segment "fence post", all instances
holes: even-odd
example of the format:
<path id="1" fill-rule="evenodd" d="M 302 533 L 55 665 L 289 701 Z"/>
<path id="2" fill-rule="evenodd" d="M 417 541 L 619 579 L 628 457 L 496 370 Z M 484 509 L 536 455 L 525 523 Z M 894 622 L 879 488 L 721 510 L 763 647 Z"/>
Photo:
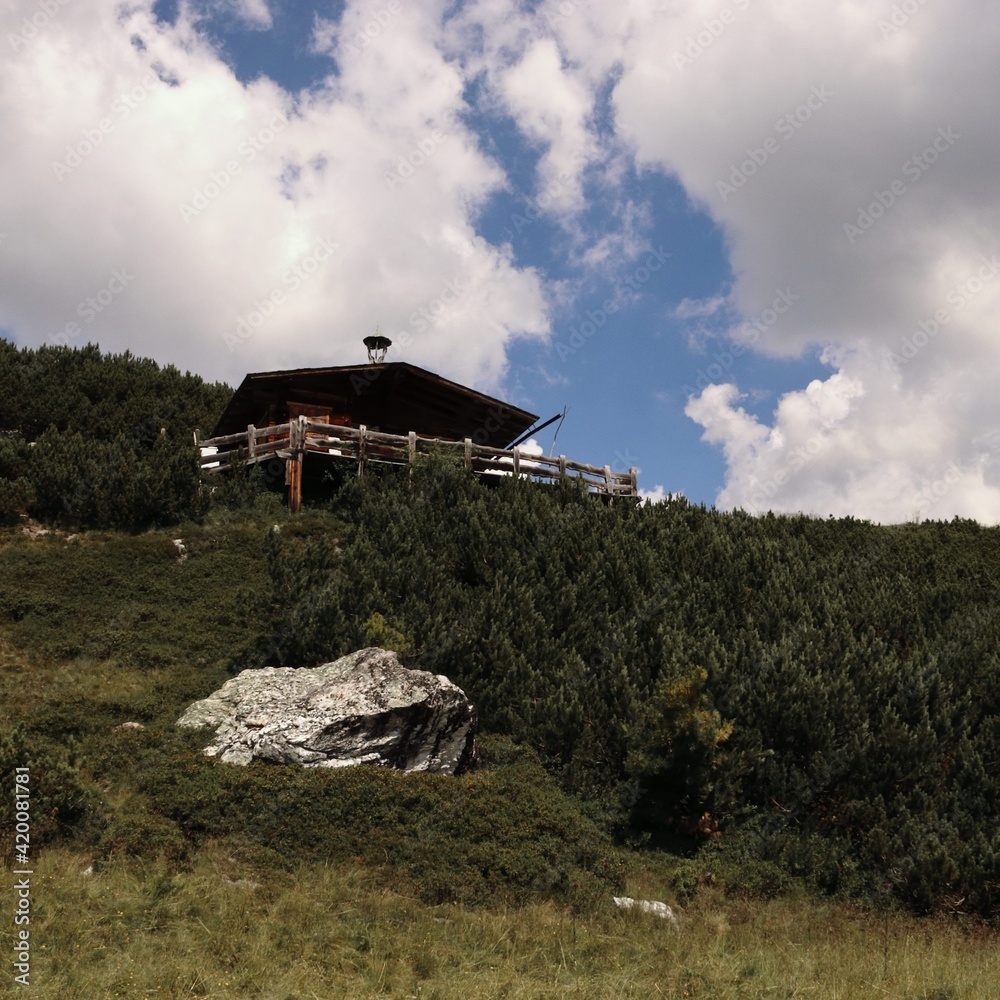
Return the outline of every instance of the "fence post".
<path id="1" fill-rule="evenodd" d="M 248 459 L 253 460 L 256 455 L 255 426 L 252 423 L 247 426 L 248 454 Z"/>
<path id="2" fill-rule="evenodd" d="M 515 478 L 520 478 L 520 454 L 519 447 L 515 446 L 513 449 L 513 471 Z"/>
<path id="3" fill-rule="evenodd" d="M 286 462 L 286 483 L 289 487 L 289 511 L 294 514 L 299 513 L 301 506 L 302 456 L 302 448 L 303 426 L 299 420 L 289 422 L 289 456 Z"/>
<path id="4" fill-rule="evenodd" d="M 359 427 L 358 452 L 358 479 L 363 478 L 366 452 L 366 436 L 367 430 L 366 425 L 362 424 Z"/>
<path id="5" fill-rule="evenodd" d="M 629 471 L 631 494 L 633 497 L 638 496 L 638 471 L 636 467 L 630 467 Z"/>
<path id="6" fill-rule="evenodd" d="M 472 440 L 468 437 L 464 439 L 464 463 L 466 470 L 472 467 Z"/>

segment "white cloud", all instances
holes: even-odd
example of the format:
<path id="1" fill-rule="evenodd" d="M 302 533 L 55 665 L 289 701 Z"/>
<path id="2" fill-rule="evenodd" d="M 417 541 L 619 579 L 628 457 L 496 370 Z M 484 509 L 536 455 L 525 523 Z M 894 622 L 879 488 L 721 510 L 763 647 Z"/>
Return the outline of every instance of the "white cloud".
<path id="1" fill-rule="evenodd" d="M 675 307 L 674 314 L 677 318 L 685 319 L 714 316 L 727 304 L 724 296 L 712 296 L 706 299 L 696 300 L 685 298 Z"/>
<path id="2" fill-rule="evenodd" d="M 0 64 L 0 128 L 11 137 L 0 165 L 1 328 L 31 345 L 76 328 L 69 341 L 137 351 L 233 381 L 249 370 L 360 358 L 359 338 L 378 325 L 398 343 L 393 353 L 487 389 L 499 387 L 513 338 L 547 336 L 550 311 L 569 286 L 550 283 L 474 233 L 477 212 L 510 181 L 471 128 L 466 99 L 475 89 L 481 111 L 507 113 L 539 152 L 537 189 L 570 236 L 568 256 L 598 271 L 642 251 L 650 217 L 629 187 L 632 168 L 672 173 L 725 236 L 733 283 L 673 310 L 697 329 L 733 319 L 728 335 L 744 347 L 724 373 L 729 385 L 705 388 L 686 410 L 728 459 L 721 504 L 896 519 L 959 514 L 1000 521 L 1000 346 L 994 328 L 1000 300 L 1000 197 L 993 167 L 1000 157 L 995 111 L 1000 25 L 984 0 L 902 6 L 774 0 L 631 0 L 603 5 L 546 0 L 530 11 L 508 0 L 384 5 L 386 16 L 352 0 L 338 21 L 317 20 L 313 46 L 332 57 L 330 78 L 294 95 L 264 78 L 242 85 L 199 30 L 205 10 L 227 8 L 253 28 L 271 23 L 267 0 L 212 0 L 184 7 L 174 27 L 155 22 L 152 0 L 121 7 L 115 0 L 74 0 L 33 26 L 10 10 L 0 20 L 8 53 Z M 751 350 L 780 358 L 821 353 L 832 375 L 782 396 L 767 423 L 739 404 L 758 393 L 741 361 Z M 620 232 L 587 232 L 577 211 L 599 190 L 620 222 Z"/>
<path id="3" fill-rule="evenodd" d="M 226 11 L 231 11 L 248 27 L 259 30 L 265 30 L 272 27 L 273 21 L 267 0 L 215 0 L 213 7 Z"/>
<path id="4" fill-rule="evenodd" d="M 649 505 L 657 504 L 667 502 L 671 500 L 684 499 L 683 493 L 677 492 L 669 492 L 662 484 L 658 484 L 651 489 L 644 489 L 640 487 L 638 492 L 644 504 Z"/>
<path id="5" fill-rule="evenodd" d="M 272 17 L 266 0 L 236 0 L 237 11 L 240 17 L 249 24 L 262 29 L 272 27 Z"/>
<path id="6" fill-rule="evenodd" d="M 538 167 L 538 189 L 545 194 L 545 209 L 566 212 L 577 212 L 583 205 L 581 177 L 584 166 L 593 158 L 596 145 L 587 128 L 587 119 L 591 111 L 592 97 L 588 88 L 564 69 L 560 52 L 553 38 L 543 38 L 534 42 L 518 63 L 501 73 L 500 87 L 505 104 L 525 135 L 546 148 Z"/>
<path id="7" fill-rule="evenodd" d="M 464 80 L 435 44 L 439 28 L 434 11 L 403 9 L 364 47 L 341 44 L 347 33 L 364 30 L 366 7 L 348 5 L 337 47 L 340 74 L 315 91 L 292 95 L 264 77 L 244 86 L 187 17 L 170 26 L 155 21 L 149 0 L 122 13 L 113 0 L 81 0 L 63 8 L 0 65 L 0 128 L 16 137 L 0 164 L 0 215 L 5 233 L 0 326 L 23 343 L 99 341 L 105 350 L 131 349 L 215 377 L 237 380 L 247 371 L 364 359 L 360 339 L 378 325 L 397 342 L 392 354 L 488 389 L 496 387 L 505 373 L 505 348 L 516 336 L 546 336 L 548 304 L 540 277 L 476 236 L 471 220 L 478 207 L 506 178 L 461 122 Z M 5 13 L 0 38 L 18 30 L 20 18 Z"/>
<path id="8" fill-rule="evenodd" d="M 728 457 L 729 469 L 720 504 L 753 506 L 780 470 L 789 476 L 767 501 L 776 509 L 847 513 L 890 520 L 958 513 L 1000 521 L 995 450 L 983 452 L 983 436 L 1000 426 L 1000 401 L 990 388 L 1000 375 L 1000 345 L 994 333 L 1000 293 L 993 256 L 1000 247 L 1000 199 L 993 168 L 1000 155 L 995 109 L 1000 28 L 983 0 L 915 6 L 911 12 L 859 3 L 742 1 L 726 5 L 688 2 L 670 13 L 636 2 L 623 14 L 617 31 L 601 32 L 583 19 L 567 21 L 561 36 L 569 57 L 597 72 L 617 58 L 622 66 L 613 96 L 617 127 L 641 166 L 673 173 L 725 233 L 735 282 L 725 295 L 738 318 L 730 336 L 746 344 L 745 320 L 763 317 L 762 331 L 750 340 L 755 350 L 781 357 L 820 351 L 838 368 L 825 387 L 847 410 L 816 439 L 817 452 L 802 470 L 790 467 L 822 424 L 813 388 L 787 394 L 769 426 L 736 406 L 735 389 L 709 388 L 687 410 Z M 795 306 L 778 316 L 771 307 L 780 292 L 794 296 Z M 739 362 L 726 375 L 740 383 Z"/>

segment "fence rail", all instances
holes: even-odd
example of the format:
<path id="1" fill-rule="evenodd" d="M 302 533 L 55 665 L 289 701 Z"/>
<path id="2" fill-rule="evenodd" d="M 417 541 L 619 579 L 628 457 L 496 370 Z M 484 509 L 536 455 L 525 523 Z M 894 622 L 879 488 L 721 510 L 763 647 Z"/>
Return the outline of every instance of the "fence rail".
<path id="1" fill-rule="evenodd" d="M 301 467 L 304 454 L 316 454 L 357 462 L 359 477 L 368 462 L 406 465 L 436 449 L 451 451 L 463 458 L 465 466 L 482 475 L 513 475 L 539 481 L 553 481 L 568 477 L 582 480 L 589 491 L 612 497 L 638 496 L 637 471 L 634 467 L 627 472 L 613 472 L 609 466 L 599 467 L 572 461 L 563 456 L 551 457 L 524 453 L 520 448 L 501 449 L 479 444 L 468 438 L 458 441 L 421 436 L 412 431 L 405 436 L 370 430 L 363 425 L 356 428 L 322 423 L 301 415 L 293 422 L 263 427 L 248 426 L 246 431 L 205 439 L 195 432 L 195 444 L 200 450 L 201 471 L 207 475 L 219 473 L 236 461 L 252 464 L 276 458 L 286 461 L 286 484 L 290 486 L 289 506 L 296 511 L 301 501 Z"/>

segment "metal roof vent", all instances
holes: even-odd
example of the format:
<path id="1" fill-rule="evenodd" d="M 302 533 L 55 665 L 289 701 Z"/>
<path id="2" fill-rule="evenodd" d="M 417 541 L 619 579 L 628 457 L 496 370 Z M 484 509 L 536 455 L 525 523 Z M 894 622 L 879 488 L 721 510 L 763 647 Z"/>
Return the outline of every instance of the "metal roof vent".
<path id="1" fill-rule="evenodd" d="M 388 349 L 391 345 L 391 340 L 379 334 L 377 330 L 375 335 L 365 337 L 363 341 L 367 349 L 369 363 L 374 364 L 380 364 L 384 362 Z"/>

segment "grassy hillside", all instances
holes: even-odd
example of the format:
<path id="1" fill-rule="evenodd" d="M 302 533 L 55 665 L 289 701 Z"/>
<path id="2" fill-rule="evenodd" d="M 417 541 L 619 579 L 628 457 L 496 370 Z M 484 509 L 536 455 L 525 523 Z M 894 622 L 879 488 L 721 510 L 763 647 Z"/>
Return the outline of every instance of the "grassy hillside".
<path id="1" fill-rule="evenodd" d="M 901 913 L 889 889 L 860 908 L 847 902 L 817 903 L 800 881 L 772 864 L 729 857 L 717 849 L 730 833 L 708 838 L 709 847 L 687 857 L 615 844 L 549 776 L 533 750 L 502 737 L 484 737 L 486 768 L 460 779 L 395 774 L 374 769 L 286 775 L 274 767 L 230 768 L 200 758 L 198 734 L 180 734 L 171 726 L 185 704 L 219 686 L 240 657 L 258 656 L 261 602 L 287 607 L 273 551 L 273 524 L 291 550 L 335 543 L 346 555 L 353 547 L 351 526 L 332 513 L 310 512 L 295 520 L 270 512 L 220 513 L 170 531 L 57 533 L 33 538 L 7 528 L 0 550 L 0 697 L 9 710 L 0 747 L 4 773 L 28 760 L 34 779 L 33 832 L 36 836 L 33 981 L 42 997 L 373 997 L 378 996 L 495 997 L 853 997 L 871 994 L 922 999 L 988 997 L 997 943 L 994 933 L 957 915 L 916 920 Z M 678 930 L 650 916 L 616 910 L 611 894 L 670 900 L 681 915 Z M 358 628 L 390 630 L 369 617 Z M 27 995 L 4 982 L 0 996 Z M 173 539 L 183 538 L 188 557 L 182 560 Z M 145 730 L 115 727 L 141 721 Z"/>
<path id="2" fill-rule="evenodd" d="M 209 492 L 183 471 L 166 510 L 151 508 L 156 476 L 118 502 L 130 470 L 189 462 L 190 421 L 209 421 L 225 390 L 137 359 L 45 350 L 10 355 L 43 383 L 57 369 L 91 401 L 13 428 L 18 408 L 8 406 L 0 472 L 8 522 L 0 537 L 0 774 L 31 767 L 33 985 L 29 994 L 3 979 L 0 996 L 109 997 L 554 996 L 979 998 L 991 996 L 1000 885 L 999 530 L 961 521 L 881 528 L 861 521 L 725 514 L 678 501 L 643 509 L 509 480 L 486 485 L 441 459 L 348 482 L 294 519 L 249 476 Z M 182 709 L 249 665 L 310 665 L 374 643 L 397 650 L 408 665 L 446 674 L 469 693 L 481 717 L 484 769 L 459 778 L 359 768 L 324 773 L 223 766 L 200 755 L 206 735 L 174 729 Z M 158 386 L 179 416 L 162 435 L 126 445 L 132 459 L 89 466 L 72 438 L 101 398 L 118 400 L 100 416 L 109 433 Z M 680 912 L 679 928 L 610 904 L 616 894 L 670 901 Z M 81 503 L 37 506 L 51 453 Z M 13 795 L 0 798 L 0 829 L 13 829 Z"/>

